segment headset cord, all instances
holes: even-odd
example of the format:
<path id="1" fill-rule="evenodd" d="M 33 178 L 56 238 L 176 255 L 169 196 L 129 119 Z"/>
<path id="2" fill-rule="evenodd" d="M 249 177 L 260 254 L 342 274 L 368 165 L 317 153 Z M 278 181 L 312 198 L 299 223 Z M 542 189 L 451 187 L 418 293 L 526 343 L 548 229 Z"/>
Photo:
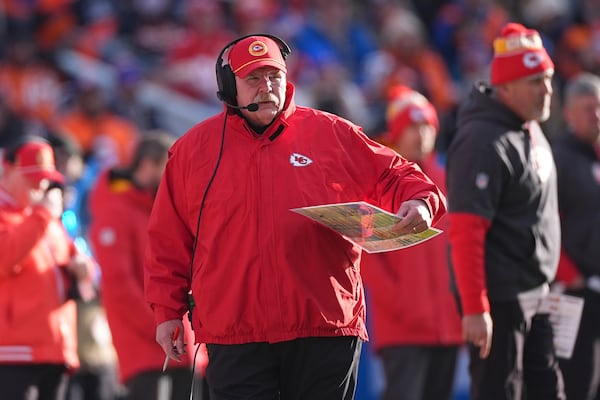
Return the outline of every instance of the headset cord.
<path id="1" fill-rule="evenodd" d="M 195 390 L 196 384 L 196 374 L 195 370 L 196 370 L 197 355 L 201 345 L 197 343 L 194 353 L 192 368 L 191 372 L 192 374 L 191 381 L 190 394 L 189 399 L 192 400 L 194 399 L 194 393 L 197 391 Z M 203 385 L 206 383 L 202 380 L 199 382 Z M 202 387 L 199 388 L 200 393 L 202 393 Z"/>
<path id="2" fill-rule="evenodd" d="M 192 282 L 193 272 L 193 267 L 198 240 L 201 218 L 206 198 L 209 190 L 213 182 L 219 167 L 223 152 L 225 132 L 228 116 L 228 109 L 226 109 L 224 119 L 221 136 L 221 141 L 218 155 L 216 163 L 201 200 L 198 217 L 197 219 L 196 230 L 190 263 L 190 287 Z M 190 390 L 190 400 L 193 400 L 194 395 L 195 377 L 195 372 L 196 360 L 200 344 L 197 344 L 194 353 L 192 371 L 192 382 Z M 191 290 L 188 296 L 188 318 L 192 324 L 192 311 L 195 306 Z"/>
<path id="3" fill-rule="evenodd" d="M 191 284 L 191 280 L 193 273 L 193 264 L 198 243 L 199 232 L 200 228 L 201 218 L 206 198 L 209 190 L 213 182 L 219 167 L 221 161 L 224 145 L 225 130 L 227 122 L 228 116 L 228 110 L 226 110 L 223 125 L 221 136 L 221 142 L 220 146 L 217 160 L 214 168 L 205 190 L 203 194 L 199 209 L 199 213 L 197 219 L 196 230 L 190 263 L 190 286 Z"/>

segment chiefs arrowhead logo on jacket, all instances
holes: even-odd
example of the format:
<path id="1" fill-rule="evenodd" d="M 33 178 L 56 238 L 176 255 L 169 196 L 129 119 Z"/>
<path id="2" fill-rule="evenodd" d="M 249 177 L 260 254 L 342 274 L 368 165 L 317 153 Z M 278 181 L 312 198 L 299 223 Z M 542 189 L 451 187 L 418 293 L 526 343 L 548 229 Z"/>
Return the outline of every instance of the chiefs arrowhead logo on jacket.
<path id="1" fill-rule="evenodd" d="M 292 153 L 290 156 L 290 164 L 296 167 L 304 167 L 310 165 L 313 161 L 309 158 L 303 155 L 296 153 Z"/>

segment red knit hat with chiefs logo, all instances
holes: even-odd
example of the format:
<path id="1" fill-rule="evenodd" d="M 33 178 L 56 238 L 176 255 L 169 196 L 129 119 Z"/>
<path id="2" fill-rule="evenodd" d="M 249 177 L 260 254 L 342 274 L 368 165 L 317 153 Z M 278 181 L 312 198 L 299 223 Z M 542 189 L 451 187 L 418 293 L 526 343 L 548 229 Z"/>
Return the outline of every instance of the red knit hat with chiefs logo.
<path id="1" fill-rule="evenodd" d="M 508 23 L 503 28 L 501 32 L 501 36 L 494 40 L 494 57 L 491 64 L 491 84 L 496 85 L 539 74 L 550 70 L 554 70 L 554 64 L 543 46 L 541 38 L 537 30 L 529 29 L 522 25 L 517 23 Z"/>
<path id="2" fill-rule="evenodd" d="M 17 169 L 25 176 L 34 182 L 38 182 L 44 179 L 61 184 L 65 182 L 64 176 L 56 170 L 53 148 L 46 142 L 42 140 L 31 140 L 25 141 L 17 147 L 12 156 L 12 160 L 4 159 L 4 163 L 8 164 L 13 168 Z"/>
<path id="3" fill-rule="evenodd" d="M 260 67 L 269 66 L 274 67 L 286 73 L 287 73 L 286 65 L 279 45 L 271 38 L 264 36 L 251 36 L 240 41 L 233 46 L 229 52 L 229 64 L 234 74 L 241 78 L 245 77 L 252 71 Z"/>
<path id="4" fill-rule="evenodd" d="M 391 144 L 396 142 L 407 127 L 414 124 L 424 123 L 434 126 L 437 132 L 439 125 L 437 113 L 432 104 L 421 94 L 406 86 L 399 85 L 390 89 L 388 96 L 388 105 L 386 113 L 387 126 L 388 130 L 384 136 L 385 141 Z"/>

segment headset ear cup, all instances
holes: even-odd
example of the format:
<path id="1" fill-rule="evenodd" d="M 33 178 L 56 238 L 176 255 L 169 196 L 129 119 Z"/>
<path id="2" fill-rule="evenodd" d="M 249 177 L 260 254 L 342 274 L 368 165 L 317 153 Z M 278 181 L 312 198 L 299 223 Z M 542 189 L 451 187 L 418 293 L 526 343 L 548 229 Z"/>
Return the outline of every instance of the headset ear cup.
<path id="1" fill-rule="evenodd" d="M 222 74 L 221 78 L 222 82 L 222 93 L 228 103 L 233 104 L 237 104 L 236 95 L 237 97 L 237 90 L 235 80 L 235 76 L 230 66 L 225 64 L 222 68 Z"/>
<path id="2" fill-rule="evenodd" d="M 219 100 L 223 101 L 225 100 L 223 90 L 223 80 L 222 78 L 223 74 L 223 70 L 222 61 L 220 57 L 216 64 L 215 70 L 216 74 L 217 91 L 216 93 Z"/>

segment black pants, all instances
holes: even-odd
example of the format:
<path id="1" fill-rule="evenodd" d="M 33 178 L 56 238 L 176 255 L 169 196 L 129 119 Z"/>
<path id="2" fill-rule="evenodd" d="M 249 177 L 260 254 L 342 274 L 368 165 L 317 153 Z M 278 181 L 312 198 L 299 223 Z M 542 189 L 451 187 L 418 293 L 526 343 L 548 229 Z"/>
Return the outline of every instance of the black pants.
<path id="1" fill-rule="evenodd" d="M 378 353 L 381 359 L 385 373 L 386 383 L 381 400 L 450 400 L 452 396 L 453 383 L 455 372 L 458 346 L 406 346 L 394 346 L 381 348 Z"/>
<path id="2" fill-rule="evenodd" d="M 190 369 L 184 368 L 170 367 L 164 373 L 160 371 L 150 371 L 139 374 L 130 379 L 126 383 L 127 393 L 125 398 L 128 400 L 160 400 L 164 399 L 175 400 L 189 400 L 192 382 L 192 373 Z M 194 378 L 194 385 L 193 400 L 208 400 L 202 393 L 203 380 L 199 375 Z"/>
<path id="3" fill-rule="evenodd" d="M 600 400 L 600 293 L 586 289 L 577 291 L 572 291 L 565 293 L 584 298 L 584 305 L 580 325 L 572 356 L 569 360 L 559 359 L 565 380 L 565 387 L 568 400 Z"/>
<path id="4" fill-rule="evenodd" d="M 271 344 L 267 343 L 252 343 L 237 345 L 222 345 L 208 344 L 207 348 L 210 361 L 207 368 L 207 378 L 211 400 L 352 400 L 355 392 L 362 341 L 356 337 L 313 337 Z"/>
<path id="5" fill-rule="evenodd" d="M 0 398 L 4 400 L 64 400 L 66 397 L 66 392 L 68 381 L 68 377 L 64 365 L 52 364 L 30 364 L 28 365 L 0 365 Z"/>
<path id="6" fill-rule="evenodd" d="M 554 353 L 553 332 L 548 315 L 537 314 L 530 318 L 525 317 L 518 301 L 507 301 L 490 303 L 493 326 L 493 334 L 490 354 L 487 359 L 479 359 L 479 348 L 469 344 L 471 384 L 471 400 L 565 400 L 563 378 Z"/>
<path id="7" fill-rule="evenodd" d="M 121 392 L 118 380 L 117 372 L 111 364 L 106 366 L 100 366 L 77 371 L 69 380 L 68 392 L 67 396 L 68 400 L 114 400 L 120 398 Z"/>

